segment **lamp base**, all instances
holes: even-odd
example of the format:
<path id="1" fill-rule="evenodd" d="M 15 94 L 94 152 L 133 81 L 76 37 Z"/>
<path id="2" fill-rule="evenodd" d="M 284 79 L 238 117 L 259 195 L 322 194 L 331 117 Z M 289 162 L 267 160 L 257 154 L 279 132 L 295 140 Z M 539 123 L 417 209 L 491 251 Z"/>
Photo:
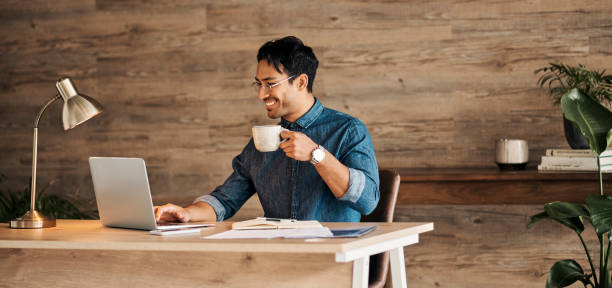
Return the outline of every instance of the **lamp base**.
<path id="1" fill-rule="evenodd" d="M 46 217 L 37 211 L 36 210 L 32 210 L 27 212 L 23 216 L 16 219 L 10 221 L 10 228 L 29 229 L 51 228 L 56 226 L 56 219 Z"/>

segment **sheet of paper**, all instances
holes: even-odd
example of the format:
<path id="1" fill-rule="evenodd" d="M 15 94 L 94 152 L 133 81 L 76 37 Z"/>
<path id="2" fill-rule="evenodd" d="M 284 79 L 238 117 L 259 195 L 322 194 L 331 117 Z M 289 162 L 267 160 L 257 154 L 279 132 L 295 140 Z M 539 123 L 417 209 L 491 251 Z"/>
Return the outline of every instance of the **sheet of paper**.
<path id="1" fill-rule="evenodd" d="M 169 230 L 170 229 L 162 230 L 151 230 L 149 234 L 162 236 L 173 235 L 196 234 L 199 234 L 202 229 L 207 228 L 205 227 L 197 227 L 195 228 L 191 227 L 188 227 L 184 228 L 180 228 Z"/>
<path id="2" fill-rule="evenodd" d="M 319 227 L 317 228 L 282 229 L 273 229 L 251 230 L 230 230 L 220 233 L 208 236 L 202 237 L 204 239 L 261 239 L 284 238 L 297 238 L 301 239 L 306 238 L 312 238 L 329 237 L 333 236 L 329 228 L 325 227 Z"/>

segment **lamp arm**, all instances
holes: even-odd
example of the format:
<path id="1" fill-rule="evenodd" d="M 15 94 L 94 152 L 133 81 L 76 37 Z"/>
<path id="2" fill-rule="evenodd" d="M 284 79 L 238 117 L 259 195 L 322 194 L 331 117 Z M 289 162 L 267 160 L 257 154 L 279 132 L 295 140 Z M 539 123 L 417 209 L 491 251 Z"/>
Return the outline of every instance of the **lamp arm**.
<path id="1" fill-rule="evenodd" d="M 37 157 L 38 127 L 39 121 L 47 107 L 62 97 L 58 94 L 53 98 L 51 99 L 42 107 L 37 116 L 34 123 L 33 147 L 32 170 L 31 189 L 31 211 L 34 212 L 35 210 L 35 205 L 36 183 Z"/>
<path id="2" fill-rule="evenodd" d="M 62 97 L 58 94 L 53 98 L 51 99 L 42 107 L 37 116 L 34 123 L 34 128 L 37 128 L 39 123 L 39 121 L 47 107 L 57 100 L 61 98 Z"/>

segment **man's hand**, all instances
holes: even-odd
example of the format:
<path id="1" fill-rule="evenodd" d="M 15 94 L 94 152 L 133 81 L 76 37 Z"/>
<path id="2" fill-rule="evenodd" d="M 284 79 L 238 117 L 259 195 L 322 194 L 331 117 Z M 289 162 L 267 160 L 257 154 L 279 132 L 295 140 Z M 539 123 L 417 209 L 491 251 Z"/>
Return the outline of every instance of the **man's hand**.
<path id="1" fill-rule="evenodd" d="M 301 161 L 311 161 L 311 152 L 319 146 L 311 140 L 308 136 L 300 132 L 285 130 L 279 135 L 283 138 L 288 140 L 279 145 L 279 148 L 283 150 L 288 157 Z"/>
<path id="2" fill-rule="evenodd" d="M 185 208 L 169 203 L 162 206 L 154 206 L 154 209 L 156 222 L 188 222 L 191 220 L 191 216 L 189 212 Z"/>

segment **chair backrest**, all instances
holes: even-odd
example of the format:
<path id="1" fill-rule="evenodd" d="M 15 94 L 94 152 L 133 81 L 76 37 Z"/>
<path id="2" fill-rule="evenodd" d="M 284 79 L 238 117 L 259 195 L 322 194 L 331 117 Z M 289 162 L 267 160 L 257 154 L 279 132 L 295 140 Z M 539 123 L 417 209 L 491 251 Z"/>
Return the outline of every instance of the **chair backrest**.
<path id="1" fill-rule="evenodd" d="M 400 182 L 400 176 L 398 172 L 394 171 L 381 169 L 379 170 L 380 188 L 379 187 L 380 197 L 378 205 L 372 213 L 361 218 L 361 222 L 387 222 L 389 223 L 393 221 L 393 216 L 397 200 Z"/>
<path id="2" fill-rule="evenodd" d="M 380 186 L 379 185 L 380 197 L 379 202 L 374 211 L 370 214 L 361 218 L 361 222 L 386 222 L 391 223 L 393 220 L 393 216 L 399 191 L 400 180 L 400 176 L 397 171 L 383 170 L 379 170 Z M 368 286 L 371 288 L 379 288 L 385 285 L 389 267 L 389 252 L 385 252 L 370 256 L 369 277 Z"/>

